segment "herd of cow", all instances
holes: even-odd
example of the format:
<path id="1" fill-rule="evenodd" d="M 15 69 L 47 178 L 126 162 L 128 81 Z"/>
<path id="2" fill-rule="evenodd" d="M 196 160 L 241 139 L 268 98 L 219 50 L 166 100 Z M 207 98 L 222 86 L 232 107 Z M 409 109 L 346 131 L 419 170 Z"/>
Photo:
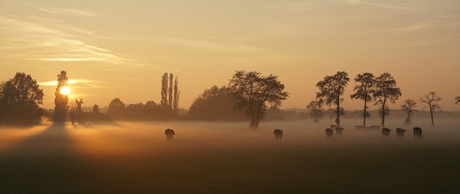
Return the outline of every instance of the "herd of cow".
<path id="1" fill-rule="evenodd" d="M 414 127 L 413 130 L 413 134 L 415 138 L 423 138 L 422 131 L 423 130 L 419 127 Z M 403 137 L 406 130 L 402 128 L 396 128 L 396 135 L 398 138 L 402 138 Z M 382 128 L 382 136 L 385 137 L 389 137 L 391 129 L 387 128 Z"/>
<path id="2" fill-rule="evenodd" d="M 329 126 L 331 127 L 325 129 L 326 137 L 331 139 L 334 133 L 334 129 L 336 132 L 337 136 L 341 136 L 342 133 L 344 129 L 345 128 L 334 125 Z M 173 129 L 166 129 L 165 131 L 165 135 L 168 141 L 170 140 L 174 140 L 174 137 L 175 133 Z M 414 127 L 413 130 L 413 134 L 415 138 L 423 138 L 422 133 L 422 129 L 419 127 Z M 279 141 L 282 139 L 283 135 L 283 130 L 279 129 L 275 129 L 274 131 L 274 135 L 276 140 Z M 403 137 L 405 132 L 406 132 L 406 129 L 401 128 L 397 128 L 396 131 L 396 135 L 399 139 Z M 382 128 L 382 136 L 385 137 L 389 137 L 391 129 L 387 128 Z"/>

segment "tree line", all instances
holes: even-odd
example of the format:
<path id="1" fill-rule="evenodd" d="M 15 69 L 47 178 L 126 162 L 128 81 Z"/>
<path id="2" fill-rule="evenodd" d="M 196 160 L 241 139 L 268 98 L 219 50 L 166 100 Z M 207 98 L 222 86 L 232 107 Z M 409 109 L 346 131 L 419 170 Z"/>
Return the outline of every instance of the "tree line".
<path id="1" fill-rule="evenodd" d="M 16 73 L 15 77 L 5 82 L 0 83 L 0 123 L 7 124 L 30 124 L 39 123 L 43 116 L 49 117 L 56 123 L 63 123 L 70 120 L 74 123 L 81 123 L 105 120 L 158 120 L 185 119 L 180 116 L 179 100 L 180 93 L 178 85 L 178 77 L 166 72 L 161 78 L 160 104 L 153 101 L 126 105 L 120 98 L 115 98 L 110 102 L 106 113 L 100 113 L 98 105 L 93 105 L 93 112 L 83 112 L 81 106 L 83 99 L 73 101 L 69 103 L 68 96 L 60 91 L 67 86 L 68 77 L 66 71 L 61 71 L 57 76 L 57 85 L 55 93 L 55 109 L 51 113 L 39 107 L 43 102 L 44 95 L 38 84 L 30 75 L 23 73 Z M 257 127 L 262 119 L 267 116 L 267 111 L 277 110 L 281 105 L 282 101 L 289 97 L 284 85 L 277 76 L 272 74 L 265 76 L 258 72 L 241 70 L 235 72 L 228 84 L 220 87 L 214 86 L 206 90 L 193 101 L 187 112 L 187 119 L 198 120 L 228 120 L 232 121 L 249 120 L 249 127 Z M 390 104 L 395 103 L 402 94 L 400 88 L 396 86 L 396 81 L 390 73 L 385 72 L 378 76 L 367 72 L 357 75 L 354 79 L 356 84 L 353 88 L 354 93 L 350 95 L 351 99 L 363 100 L 363 109 L 361 113 L 363 120 L 363 125 L 366 126 L 366 121 L 370 116 L 368 104 L 372 102 L 377 106 L 378 114 L 381 119 L 381 125 L 384 126 L 386 117 L 390 114 Z M 346 113 L 341 104 L 345 101 L 343 95 L 350 80 L 347 73 L 343 71 L 337 71 L 336 74 L 326 76 L 316 84 L 317 89 L 316 98 L 307 105 L 308 113 L 299 113 L 299 117 L 311 117 L 316 123 L 324 117 L 324 105 L 329 106 L 335 117 L 335 123 L 340 127 L 340 118 Z M 434 125 L 434 113 L 442 109 L 438 103 L 442 98 L 437 96 L 436 92 L 430 92 L 425 96 L 420 98 L 421 103 L 426 104 L 426 108 L 430 111 L 432 124 Z M 417 102 L 408 98 L 400 108 L 407 114 L 406 123 L 410 123 L 412 116 L 417 112 L 416 108 Z M 454 99 L 456 104 L 460 104 L 460 95 Z"/>

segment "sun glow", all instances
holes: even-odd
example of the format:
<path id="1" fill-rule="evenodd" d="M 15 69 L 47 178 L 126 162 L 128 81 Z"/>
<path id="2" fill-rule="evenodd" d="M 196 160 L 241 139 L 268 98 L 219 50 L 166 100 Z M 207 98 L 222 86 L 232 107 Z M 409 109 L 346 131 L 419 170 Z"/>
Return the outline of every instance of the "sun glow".
<path id="1" fill-rule="evenodd" d="M 61 86 L 60 93 L 64 95 L 69 95 L 71 91 L 70 92 L 70 88 L 66 86 L 63 86 L 62 88 Z"/>

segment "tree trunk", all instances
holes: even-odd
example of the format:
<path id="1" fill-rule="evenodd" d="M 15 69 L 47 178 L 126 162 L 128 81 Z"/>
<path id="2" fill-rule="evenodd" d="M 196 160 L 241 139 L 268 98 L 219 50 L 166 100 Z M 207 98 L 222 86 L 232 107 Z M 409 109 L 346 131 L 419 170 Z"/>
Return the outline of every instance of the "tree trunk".
<path id="1" fill-rule="evenodd" d="M 340 127 L 340 95 L 337 100 L 337 109 L 336 113 L 337 115 L 336 122 L 335 120 L 337 126 Z"/>
<path id="2" fill-rule="evenodd" d="M 436 125 L 434 123 L 433 109 L 430 107 L 430 112 L 431 116 L 430 114 L 431 118 L 432 126 Z"/>
<path id="3" fill-rule="evenodd" d="M 366 127 L 366 123 L 367 113 L 366 115 L 367 111 L 367 102 L 365 99 L 364 103 L 364 107 L 363 118 L 364 116 L 363 121 L 363 126 Z"/>

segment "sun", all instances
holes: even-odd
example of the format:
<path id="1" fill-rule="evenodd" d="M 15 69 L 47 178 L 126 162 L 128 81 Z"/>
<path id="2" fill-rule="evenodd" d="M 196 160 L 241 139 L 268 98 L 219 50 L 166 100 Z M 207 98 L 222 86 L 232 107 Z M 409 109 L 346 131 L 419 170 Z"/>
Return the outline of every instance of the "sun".
<path id="1" fill-rule="evenodd" d="M 70 93 L 70 88 L 66 86 L 64 86 L 60 88 L 60 93 L 63 95 L 69 95 Z"/>

